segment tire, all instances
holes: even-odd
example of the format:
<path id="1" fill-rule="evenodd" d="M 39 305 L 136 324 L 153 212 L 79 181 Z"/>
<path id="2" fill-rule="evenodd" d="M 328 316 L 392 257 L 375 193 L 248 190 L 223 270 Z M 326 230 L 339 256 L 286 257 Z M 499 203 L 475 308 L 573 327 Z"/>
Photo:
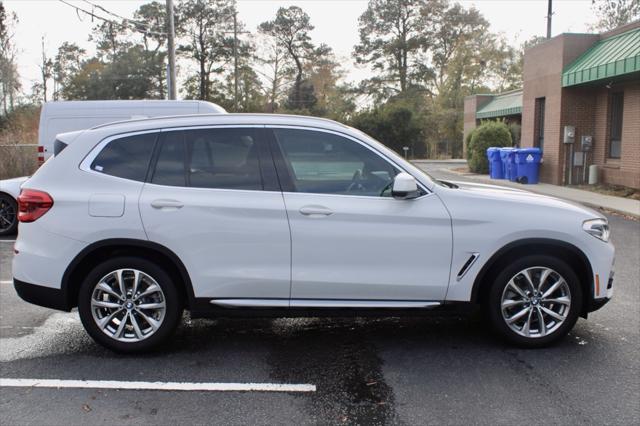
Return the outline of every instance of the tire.
<path id="1" fill-rule="evenodd" d="M 0 193 L 0 236 L 12 235 L 16 233 L 18 225 L 17 212 L 18 214 L 17 201 L 7 194 Z"/>
<path id="2" fill-rule="evenodd" d="M 78 300 L 78 309 L 83 326 L 90 336 L 98 343 L 116 352 L 127 353 L 145 352 L 155 348 L 167 341 L 177 327 L 182 315 L 182 302 L 176 288 L 169 275 L 155 263 L 140 257 L 118 257 L 102 263 L 93 268 L 81 285 Z M 123 293 L 119 283 L 124 283 L 125 297 L 116 297 Z M 132 293 L 136 281 L 138 285 L 135 294 Z"/>
<path id="3" fill-rule="evenodd" d="M 563 338 L 574 326 L 582 308 L 583 294 L 577 275 L 567 263 L 554 257 L 542 255 L 532 255 L 517 260 L 506 266 L 497 276 L 491 287 L 486 306 L 489 318 L 495 330 L 508 341 L 522 347 L 534 348 L 548 346 Z M 526 274 L 531 278 L 532 288 L 527 279 Z"/>

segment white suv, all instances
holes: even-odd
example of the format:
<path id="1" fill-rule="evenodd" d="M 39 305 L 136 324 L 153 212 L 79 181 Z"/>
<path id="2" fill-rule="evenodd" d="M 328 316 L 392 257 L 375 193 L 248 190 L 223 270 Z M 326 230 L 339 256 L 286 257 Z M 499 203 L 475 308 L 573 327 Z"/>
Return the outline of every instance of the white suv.
<path id="1" fill-rule="evenodd" d="M 84 131 L 58 135 L 61 151 L 24 184 L 19 200 L 19 231 L 13 263 L 14 283 L 19 296 L 31 303 L 67 311 L 77 306 L 85 328 L 96 341 L 114 350 L 130 352 L 148 349 L 167 339 L 178 324 L 184 308 L 197 316 L 278 316 L 366 314 L 390 315 L 413 314 L 462 302 L 482 305 L 496 330 L 512 342 L 529 347 L 546 345 L 565 335 L 580 317 L 604 305 L 611 298 L 614 254 L 606 219 L 595 211 L 560 200 L 506 188 L 436 181 L 360 131 L 328 120 L 295 116 L 227 114 L 150 119 L 110 124 Z"/>

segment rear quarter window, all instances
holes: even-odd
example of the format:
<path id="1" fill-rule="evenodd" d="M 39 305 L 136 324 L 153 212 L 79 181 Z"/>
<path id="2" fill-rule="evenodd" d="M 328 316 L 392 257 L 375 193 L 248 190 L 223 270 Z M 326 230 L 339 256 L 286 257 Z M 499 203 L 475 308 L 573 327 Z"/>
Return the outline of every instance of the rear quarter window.
<path id="1" fill-rule="evenodd" d="M 91 163 L 91 169 L 98 172 L 109 175 L 132 180 L 141 181 L 145 180 L 151 157 L 157 137 L 157 133 L 146 133 L 148 134 L 133 135 L 113 140 L 107 144 Z"/>

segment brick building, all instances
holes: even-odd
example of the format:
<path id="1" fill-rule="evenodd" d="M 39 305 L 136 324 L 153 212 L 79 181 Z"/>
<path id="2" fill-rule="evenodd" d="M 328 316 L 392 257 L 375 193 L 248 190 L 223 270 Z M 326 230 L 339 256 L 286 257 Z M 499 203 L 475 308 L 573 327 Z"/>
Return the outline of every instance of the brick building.
<path id="1" fill-rule="evenodd" d="M 476 95 L 465 98 L 464 127 L 465 136 L 483 119 L 503 118 L 509 121 L 521 121 L 521 147 L 542 147 L 544 162 L 541 166 L 541 181 L 555 184 L 582 183 L 586 175 L 584 165 L 595 164 L 599 166 L 599 178 L 601 182 L 640 188 L 640 20 L 603 34 L 562 34 L 524 51 L 523 89 L 496 95 Z M 576 130 L 573 144 L 563 144 L 565 129 L 569 126 Z M 581 141 L 584 136 L 592 136 L 593 145 L 591 151 L 583 152 Z"/>

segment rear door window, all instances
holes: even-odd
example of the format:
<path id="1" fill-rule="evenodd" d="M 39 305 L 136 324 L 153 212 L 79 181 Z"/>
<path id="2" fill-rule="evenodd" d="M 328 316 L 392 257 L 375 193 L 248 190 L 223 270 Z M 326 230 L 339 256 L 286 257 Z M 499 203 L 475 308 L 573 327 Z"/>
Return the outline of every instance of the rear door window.
<path id="1" fill-rule="evenodd" d="M 255 128 L 215 128 L 177 131 L 163 133 L 155 171 L 151 181 L 157 185 L 184 186 L 206 188 L 252 190 L 263 190 L 263 184 L 259 156 L 259 147 Z"/>
<path id="2" fill-rule="evenodd" d="M 107 144 L 91 163 L 91 169 L 98 172 L 117 177 L 139 181 L 145 180 L 151 157 L 157 137 L 157 133 L 147 133 L 145 134 L 133 135 L 113 140 Z"/>

